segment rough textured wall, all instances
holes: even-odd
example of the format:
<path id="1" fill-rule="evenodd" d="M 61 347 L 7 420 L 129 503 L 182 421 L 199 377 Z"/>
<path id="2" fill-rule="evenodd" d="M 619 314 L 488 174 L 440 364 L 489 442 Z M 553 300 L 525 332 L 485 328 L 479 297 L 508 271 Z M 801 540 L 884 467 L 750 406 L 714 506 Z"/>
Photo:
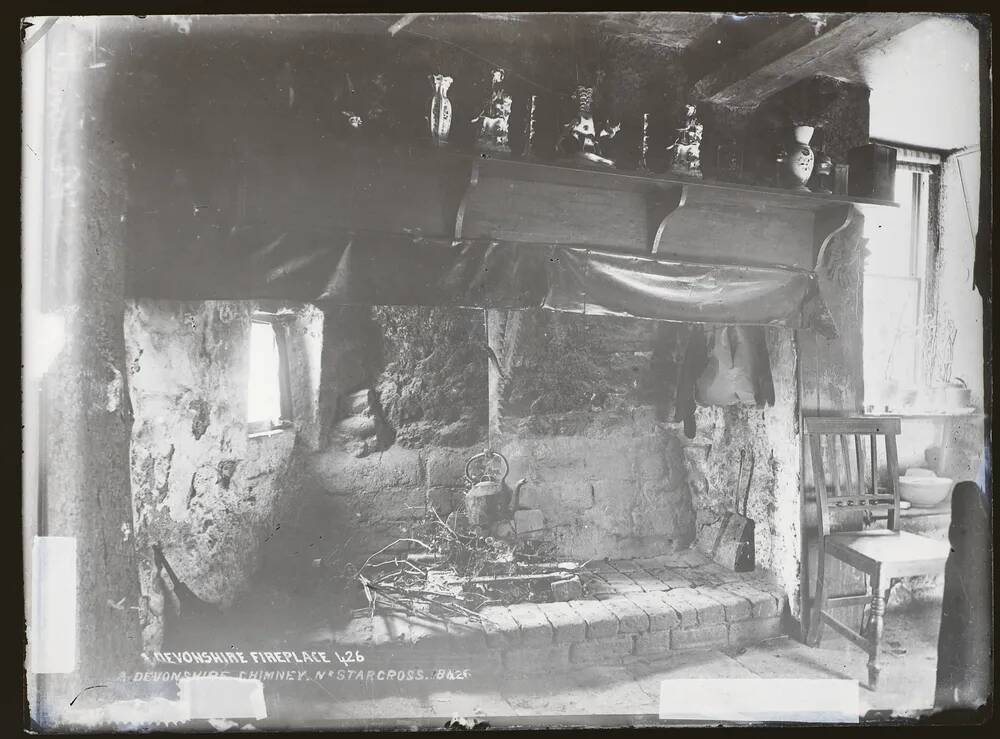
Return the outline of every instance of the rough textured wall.
<path id="1" fill-rule="evenodd" d="M 413 524 L 423 519 L 429 503 L 444 517 L 461 501 L 465 460 L 483 449 L 488 415 L 487 362 L 482 311 L 381 306 L 372 308 L 333 308 L 327 314 L 323 355 L 322 404 L 328 425 L 321 451 L 309 457 L 309 494 L 300 500 L 289 527 L 275 536 L 321 542 L 309 553 L 336 569 L 348 562 L 357 562 L 397 538 L 409 535 Z"/>
<path id="2" fill-rule="evenodd" d="M 253 305 L 245 302 L 214 301 L 201 303 L 139 301 L 128 303 L 125 320 L 129 380 L 135 416 L 131 447 L 131 470 L 137 546 L 143 590 L 151 602 L 146 632 L 147 644 L 161 635 L 162 596 L 154 576 L 151 543 L 161 542 L 167 559 L 182 580 L 202 599 L 228 606 L 260 564 L 263 546 L 280 522 L 284 506 L 297 492 L 295 469 L 298 449 L 307 447 L 316 430 L 319 355 L 323 314 L 312 306 L 298 309 L 289 323 L 288 348 L 295 429 L 249 438 L 246 424 L 249 335 Z"/>
<path id="3" fill-rule="evenodd" d="M 642 320 L 583 316 L 529 310 L 514 318 L 496 314 L 491 339 L 509 378 L 498 391 L 493 411 L 499 418 L 500 447 L 511 463 L 510 481 L 526 478 L 520 504 L 540 509 L 561 551 L 575 557 L 649 556 L 689 545 L 694 535 L 694 515 L 684 469 L 682 445 L 677 425 L 670 422 L 681 350 L 679 325 Z"/>
<path id="4" fill-rule="evenodd" d="M 407 447 L 434 445 L 453 447 L 470 445 L 482 438 L 488 418 L 486 398 L 487 369 L 482 312 L 432 308 L 376 307 L 372 313 L 384 336 L 387 362 L 374 386 L 388 422 L 396 430 L 396 442 Z"/>
<path id="5" fill-rule="evenodd" d="M 775 390 L 775 406 L 761 409 L 751 405 L 720 407 L 699 407 L 696 413 L 697 434 L 684 447 L 688 476 L 696 512 L 698 529 L 714 522 L 733 509 L 738 498 L 740 513 L 745 496 L 747 503 L 746 515 L 755 521 L 755 550 L 757 567 L 771 572 L 787 593 L 794 614 L 798 600 L 800 552 L 800 465 L 798 427 L 796 348 L 793 331 L 771 327 L 766 333 Z M 745 458 L 739 485 L 741 451 Z M 750 471 L 750 454 L 755 458 L 752 477 Z"/>
<path id="6" fill-rule="evenodd" d="M 972 391 L 972 403 L 978 408 L 983 409 L 984 386 L 989 378 L 983 368 L 983 304 L 980 295 L 974 290 L 972 277 L 975 259 L 975 238 L 973 230 L 979 221 L 980 152 L 956 154 L 944 160 L 941 173 L 941 201 L 939 207 L 939 247 L 935 264 L 936 274 L 937 318 L 942 329 L 939 334 L 947 337 L 949 328 L 955 333 L 953 343 L 943 342 L 949 351 L 940 347 L 934 380 L 944 380 L 959 377 L 964 379 Z"/>

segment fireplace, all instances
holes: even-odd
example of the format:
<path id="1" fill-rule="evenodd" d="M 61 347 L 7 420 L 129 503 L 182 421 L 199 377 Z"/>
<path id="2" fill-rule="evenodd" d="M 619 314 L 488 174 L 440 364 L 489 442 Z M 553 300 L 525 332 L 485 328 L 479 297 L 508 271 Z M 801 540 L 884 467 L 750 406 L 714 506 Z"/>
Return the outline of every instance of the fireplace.
<path id="1" fill-rule="evenodd" d="M 758 407 L 755 403 L 697 408 L 694 434 L 689 438 L 676 412 L 678 382 L 693 325 L 606 316 L 582 316 L 528 311 L 491 314 L 489 336 L 498 351 L 499 363 L 491 367 L 490 442 L 510 459 L 510 480 L 524 479 L 519 505 L 540 510 L 561 553 L 580 559 L 620 559 L 654 557 L 699 547 L 699 534 L 746 501 L 747 515 L 756 521 L 757 567 L 793 587 L 796 576 L 798 513 L 798 467 L 796 356 L 793 331 L 776 327 L 765 330 L 775 394 L 773 407 Z M 752 470 L 738 470 L 741 454 L 756 461 Z"/>
<path id="2" fill-rule="evenodd" d="M 302 228 L 271 194 L 306 174 L 278 167 L 247 196 L 260 216 L 227 232 L 194 233 L 195 252 L 156 249 L 140 255 L 150 269 L 129 275 L 127 293 L 140 298 L 199 298 L 222 294 L 232 298 L 317 303 L 325 313 L 319 413 L 325 438 L 303 466 L 304 486 L 317 493 L 294 502 L 302 529 L 323 521 L 323 538 L 338 547 L 312 559 L 339 571 L 409 533 L 431 507 L 445 515 L 463 506 L 465 461 L 487 447 L 510 459 L 510 483 L 524 479 L 520 503 L 541 519 L 559 554 L 577 561 L 646 559 L 691 551 L 743 493 L 756 528 L 756 571 L 776 580 L 797 618 L 801 554 L 799 406 L 822 412 L 855 409 L 860 388 L 860 212 L 849 197 L 483 158 L 460 152 L 429 152 L 370 146 L 319 146 L 308 175 L 322 185 L 324 207 L 336 206 L 327 228 Z M 676 406 L 680 373 L 694 326 L 762 326 L 773 372 L 774 405 L 701 406 L 680 422 Z M 132 241 L 152 245 L 157 219 L 147 213 L 129 214 Z M 740 455 L 756 461 L 749 484 L 738 476 Z M 357 194 L 353 199 L 329 198 L 339 187 Z M 375 190 L 356 187 L 362 174 Z"/>

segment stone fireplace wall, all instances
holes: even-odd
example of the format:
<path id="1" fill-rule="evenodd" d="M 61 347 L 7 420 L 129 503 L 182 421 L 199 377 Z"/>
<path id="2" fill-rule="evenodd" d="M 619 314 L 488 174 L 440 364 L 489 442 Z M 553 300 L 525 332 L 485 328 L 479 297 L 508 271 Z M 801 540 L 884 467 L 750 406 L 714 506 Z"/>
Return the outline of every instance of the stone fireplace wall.
<path id="1" fill-rule="evenodd" d="M 674 417 L 678 377 L 691 329 L 689 325 L 619 317 L 583 316 L 545 311 L 489 311 L 485 328 L 482 311 L 395 307 L 339 307 L 325 310 L 320 401 L 321 442 L 304 462 L 307 482 L 275 538 L 316 542 L 307 554 L 338 567 L 358 562 L 395 539 L 410 536 L 430 506 L 443 516 L 462 505 L 464 461 L 488 445 L 510 459 L 509 487 L 524 479 L 520 507 L 540 511 L 547 534 L 565 556 L 583 559 L 651 557 L 692 547 L 700 529 L 731 509 L 740 450 L 753 448 L 756 458 L 747 514 L 757 521 L 757 563 L 793 593 L 797 587 L 799 535 L 799 448 L 796 433 L 796 345 L 793 331 L 767 329 L 777 405 L 764 409 L 748 406 L 698 409 L 696 438 L 688 439 Z M 280 562 L 285 580 L 304 563 Z"/>
<path id="2" fill-rule="evenodd" d="M 787 595 L 794 609 L 798 593 L 801 537 L 800 490 L 800 438 L 798 434 L 798 410 L 796 368 L 798 360 L 794 333 L 788 329 L 768 328 L 767 341 L 775 390 L 775 406 L 763 409 L 750 405 L 719 407 L 699 407 L 696 413 L 697 434 L 684 447 L 686 470 L 699 531 L 733 509 L 737 496 L 741 512 L 745 496 L 747 516 L 755 521 L 755 552 L 757 568 L 769 571 Z M 740 453 L 744 451 L 744 466 L 740 485 Z M 750 454 L 755 458 L 751 476 Z"/>
<path id="3" fill-rule="evenodd" d="M 442 308 L 377 306 L 373 307 L 328 307 L 326 313 L 321 388 L 323 429 L 321 448 L 305 461 L 309 483 L 288 524 L 289 535 L 315 543 L 307 555 L 338 572 L 349 564 L 358 565 L 374 552 L 400 538 L 411 537 L 430 505 L 444 518 L 462 502 L 465 460 L 483 449 L 487 430 L 487 362 L 482 311 Z M 304 567 L 301 562 L 280 563 L 283 580 Z"/>
<path id="4" fill-rule="evenodd" d="M 741 449 L 748 453 L 743 485 L 747 482 L 750 450 L 756 457 L 746 513 L 756 521 L 757 567 L 771 572 L 789 594 L 798 588 L 800 447 L 797 432 L 796 342 L 793 331 L 773 328 L 766 332 L 776 396 L 774 408 L 743 406 L 698 408 L 696 438 L 686 439 L 681 424 L 673 422 L 678 375 L 691 329 L 689 325 L 613 317 L 588 317 L 542 311 L 517 313 L 491 312 L 489 342 L 497 350 L 499 369 L 491 367 L 491 431 L 511 464 L 510 482 L 526 479 L 520 504 L 540 509 L 562 551 L 581 558 L 646 557 L 693 545 L 699 530 L 731 510 Z"/>
<path id="5" fill-rule="evenodd" d="M 527 311 L 516 313 L 492 312 L 489 339 L 498 355 L 500 369 L 491 367 L 491 428 L 498 446 L 511 462 L 510 484 L 525 478 L 520 505 L 540 510 L 562 553 L 582 558 L 651 556 L 689 546 L 695 536 L 695 516 L 685 470 L 682 432 L 672 420 L 677 375 L 683 355 L 685 329 L 678 324 L 614 317 L 589 317 L 543 311 Z"/>

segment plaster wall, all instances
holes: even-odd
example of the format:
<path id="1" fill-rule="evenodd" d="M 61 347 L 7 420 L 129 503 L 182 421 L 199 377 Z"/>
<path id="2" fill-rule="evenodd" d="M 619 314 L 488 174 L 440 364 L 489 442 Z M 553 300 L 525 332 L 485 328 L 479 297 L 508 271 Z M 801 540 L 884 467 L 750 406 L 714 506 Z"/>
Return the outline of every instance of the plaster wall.
<path id="1" fill-rule="evenodd" d="M 923 22 L 903 32 L 883 46 L 866 52 L 859 61 L 866 84 L 872 91 L 870 101 L 871 116 L 869 132 L 872 137 L 912 145 L 948 150 L 977 144 L 979 140 L 980 65 L 978 32 L 972 24 L 958 17 L 939 16 Z"/>
<path id="2" fill-rule="evenodd" d="M 950 363 L 950 368 L 939 368 L 939 374 L 964 378 L 972 391 L 972 404 L 982 410 L 984 388 L 983 305 L 982 298 L 973 286 L 973 270 L 975 259 L 975 234 L 979 222 L 980 152 L 973 152 L 955 154 L 945 159 L 941 172 L 942 184 L 938 226 L 939 240 L 936 270 L 937 319 L 940 325 L 954 328 L 954 342 L 951 352 L 946 358 Z"/>
<path id="3" fill-rule="evenodd" d="M 699 408 L 696 414 L 697 434 L 684 449 L 699 527 L 713 523 L 738 506 L 740 513 L 745 499 L 747 516 L 755 521 L 755 554 L 757 568 L 769 571 L 788 596 L 793 615 L 798 615 L 802 532 L 800 504 L 800 439 L 798 435 L 797 368 L 798 358 L 794 332 L 771 327 L 766 333 L 775 390 L 775 406 L 763 409 L 750 405 Z M 744 457 L 740 481 L 741 452 Z"/>
<path id="4" fill-rule="evenodd" d="M 140 579 L 149 604 L 144 634 L 153 649 L 162 637 L 163 597 L 154 569 L 151 545 L 158 542 L 179 578 L 204 600 L 227 607 L 244 588 L 261 562 L 288 502 L 299 492 L 297 461 L 317 436 L 319 362 L 323 314 L 312 306 L 296 306 L 289 314 L 288 346 L 294 429 L 250 437 L 246 424 L 249 334 L 254 305 L 247 302 L 214 301 L 202 302 L 129 301 L 125 313 L 125 337 L 129 385 L 135 418 L 131 436 L 131 482 Z"/>

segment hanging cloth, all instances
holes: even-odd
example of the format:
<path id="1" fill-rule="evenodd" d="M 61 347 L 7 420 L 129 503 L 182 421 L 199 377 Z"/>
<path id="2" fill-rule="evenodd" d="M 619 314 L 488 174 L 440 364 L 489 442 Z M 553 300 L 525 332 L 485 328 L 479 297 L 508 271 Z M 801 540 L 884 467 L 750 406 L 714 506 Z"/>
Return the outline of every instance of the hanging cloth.
<path id="1" fill-rule="evenodd" d="M 675 405 L 675 422 L 683 422 L 685 435 L 693 439 L 696 433 L 695 412 L 697 405 L 708 406 L 712 405 L 723 406 L 744 403 L 754 403 L 758 407 L 773 406 L 776 399 L 764 327 L 758 326 L 729 326 L 707 327 L 694 325 L 691 332 L 678 380 Z"/>
<path id="2" fill-rule="evenodd" d="M 749 344 L 737 332 L 735 327 L 721 326 L 711 330 L 708 346 L 707 366 L 698 378 L 695 389 L 695 396 L 699 405 L 708 406 L 723 406 L 754 402 L 753 362 Z"/>

